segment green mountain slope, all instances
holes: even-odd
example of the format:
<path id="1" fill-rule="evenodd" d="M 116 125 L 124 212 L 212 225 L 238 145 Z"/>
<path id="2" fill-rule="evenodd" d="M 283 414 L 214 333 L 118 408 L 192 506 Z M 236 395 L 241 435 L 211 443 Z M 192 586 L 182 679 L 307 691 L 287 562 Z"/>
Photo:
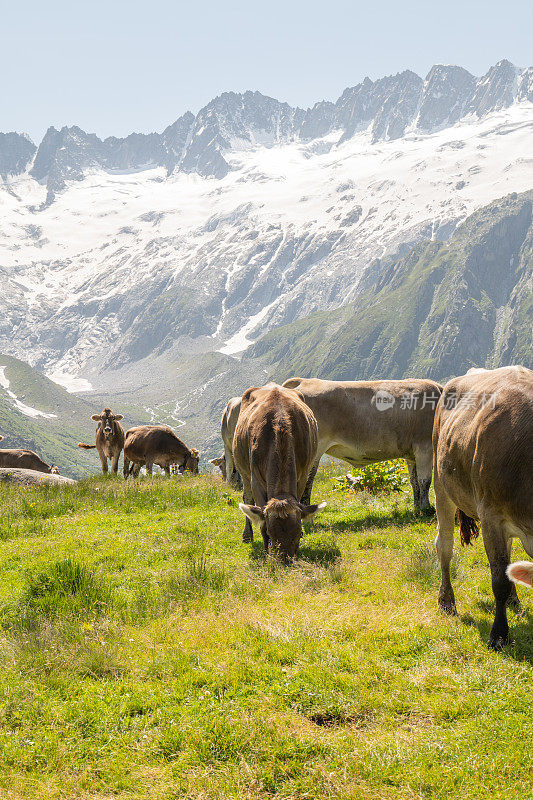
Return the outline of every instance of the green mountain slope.
<path id="1" fill-rule="evenodd" d="M 446 244 L 437 241 L 422 243 L 378 274 L 373 284 L 352 303 L 334 312 L 316 313 L 295 323 L 275 329 L 258 341 L 246 355 L 246 359 L 257 358 L 268 364 L 277 379 L 282 380 L 292 374 L 317 375 L 337 379 L 384 377 L 397 378 L 407 375 L 422 375 L 442 379 L 462 373 L 472 366 L 493 367 L 508 363 L 533 364 L 533 226 L 532 222 L 533 192 L 509 195 L 476 212 L 461 225 Z"/>

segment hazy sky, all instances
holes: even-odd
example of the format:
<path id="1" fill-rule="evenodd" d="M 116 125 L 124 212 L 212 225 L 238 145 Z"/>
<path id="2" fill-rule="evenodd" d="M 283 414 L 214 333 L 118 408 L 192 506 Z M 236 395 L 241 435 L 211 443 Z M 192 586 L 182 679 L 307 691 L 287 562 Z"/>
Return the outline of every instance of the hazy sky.
<path id="1" fill-rule="evenodd" d="M 374 79 L 409 67 L 424 77 L 432 63 L 455 63 L 481 75 L 503 56 L 521 67 L 533 64 L 533 2 L 529 0 L 368 0 L 261 0 L 148 1 L 130 0 L 27 0 L 23 2 L 0 0 L 0 131 L 25 131 L 38 141 L 49 125 L 76 124 L 101 136 L 124 135 L 132 131 L 161 130 L 188 109 L 195 112 L 221 91 L 255 89 L 304 108 L 320 99 L 336 99 L 346 86 L 354 85 L 367 75 Z"/>

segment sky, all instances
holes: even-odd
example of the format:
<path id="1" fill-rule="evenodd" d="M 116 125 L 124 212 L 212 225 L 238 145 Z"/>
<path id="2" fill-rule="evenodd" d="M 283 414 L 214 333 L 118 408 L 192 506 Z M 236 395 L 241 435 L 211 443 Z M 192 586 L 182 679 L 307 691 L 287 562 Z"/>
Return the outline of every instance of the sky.
<path id="1" fill-rule="evenodd" d="M 153 0 L 142 2 L 135 0 L 27 0 L 20 2 L 0 0 L 0 131 L 27 132 L 38 143 L 48 127 L 75 124 L 102 137 L 161 130 L 187 110 L 195 112 L 222 91 L 254 89 L 304 108 L 321 99 L 335 100 L 345 88 L 361 81 L 366 75 L 374 79 L 409 68 L 424 77 L 433 63 L 460 64 L 478 76 L 503 57 L 520 66 L 533 65 L 533 2 L 529 0 L 378 0 L 262 0 L 202 0 Z"/>

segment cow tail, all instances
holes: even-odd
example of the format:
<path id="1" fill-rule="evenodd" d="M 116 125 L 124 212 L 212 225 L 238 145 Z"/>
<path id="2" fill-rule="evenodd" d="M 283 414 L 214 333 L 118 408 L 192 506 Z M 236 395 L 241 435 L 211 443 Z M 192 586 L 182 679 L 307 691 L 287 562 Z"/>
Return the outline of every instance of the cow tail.
<path id="1" fill-rule="evenodd" d="M 479 526 L 477 521 L 467 515 L 458 508 L 457 514 L 460 530 L 461 541 L 462 545 L 468 545 L 473 544 L 472 540 L 478 537 L 479 533 Z"/>
<path id="2" fill-rule="evenodd" d="M 78 447 L 80 448 L 87 449 L 96 449 L 96 445 L 91 445 L 83 443 L 78 443 Z"/>

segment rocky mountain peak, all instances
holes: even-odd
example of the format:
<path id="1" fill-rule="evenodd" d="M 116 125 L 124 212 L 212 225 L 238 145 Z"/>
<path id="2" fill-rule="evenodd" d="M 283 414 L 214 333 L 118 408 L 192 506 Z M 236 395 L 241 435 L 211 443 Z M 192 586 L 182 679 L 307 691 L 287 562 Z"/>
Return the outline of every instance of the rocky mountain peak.
<path id="1" fill-rule="evenodd" d="M 367 77 L 360 83 L 345 90 L 336 102 L 322 101 L 305 111 L 255 91 L 225 92 L 212 100 L 195 115 L 188 111 L 161 133 L 139 134 L 135 132 L 124 138 L 109 137 L 103 141 L 75 126 L 48 129 L 36 153 L 29 174 L 38 180 L 46 180 L 49 200 L 71 180 L 80 180 L 87 170 L 94 168 L 120 170 L 159 166 L 212 178 L 223 178 L 230 169 L 229 152 L 259 146 L 275 146 L 296 139 L 308 141 L 338 132 L 337 144 L 341 144 L 361 132 L 368 132 L 372 143 L 399 139 L 409 130 L 415 128 L 428 133 L 454 124 L 467 114 L 480 117 L 518 102 L 533 101 L 533 68 L 520 72 L 508 60 L 501 60 L 478 80 L 461 66 L 435 65 L 424 80 L 410 70 L 374 80 Z M 29 169 L 36 147 L 18 134 L 2 134 L 0 138 L 0 174 L 18 174 Z"/>
<path id="2" fill-rule="evenodd" d="M 421 130 L 430 131 L 448 125 L 452 125 L 460 119 L 468 102 L 474 93 L 476 85 L 476 78 L 462 67 L 443 65 L 434 65 L 428 74 L 424 83 L 423 94 L 416 126 Z"/>
<path id="3" fill-rule="evenodd" d="M 14 132 L 0 133 L 0 176 L 6 176 L 10 174 L 20 174 L 26 170 L 34 155 L 37 149 L 33 142 L 25 134 L 21 134 Z"/>
<path id="4" fill-rule="evenodd" d="M 465 109 L 465 113 L 472 113 L 479 117 L 483 116 L 493 111 L 510 106 L 515 99 L 517 88 L 517 79 L 518 73 L 516 67 L 510 62 L 504 59 L 489 69 L 483 77 L 478 80 L 472 99 Z"/>

